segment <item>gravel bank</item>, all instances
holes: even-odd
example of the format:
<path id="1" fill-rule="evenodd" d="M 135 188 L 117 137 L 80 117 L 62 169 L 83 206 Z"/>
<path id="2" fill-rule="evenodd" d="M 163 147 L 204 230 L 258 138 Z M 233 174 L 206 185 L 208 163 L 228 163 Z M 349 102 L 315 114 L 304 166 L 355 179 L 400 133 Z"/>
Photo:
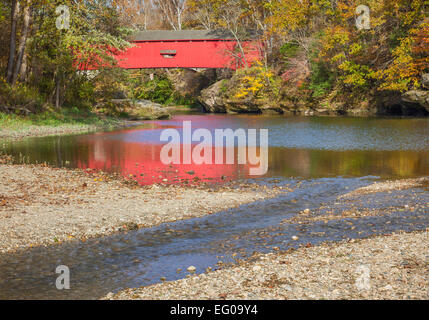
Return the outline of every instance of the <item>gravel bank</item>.
<path id="1" fill-rule="evenodd" d="M 390 181 L 378 182 L 355 190 L 340 197 L 341 198 L 346 198 L 366 194 L 382 192 L 386 192 L 396 190 L 400 190 L 412 188 L 414 187 L 429 186 L 429 177 L 420 177 L 422 178 L 408 179 L 396 180 Z"/>
<path id="2" fill-rule="evenodd" d="M 203 216 L 243 204 L 274 196 L 283 191 L 278 188 L 264 188 L 253 185 L 243 185 L 237 188 L 225 186 L 214 189 L 201 187 L 162 186 L 156 185 L 145 187 L 135 186 L 101 173 L 78 170 L 58 169 L 40 166 L 30 166 L 0 164 L 0 252 L 6 252 L 38 245 L 99 236 L 125 230 L 154 226 L 162 223 Z"/>
<path id="3" fill-rule="evenodd" d="M 109 130 L 107 129 L 123 128 L 127 127 L 136 126 L 143 124 L 145 122 L 139 121 L 119 120 L 103 127 L 93 124 L 64 124 L 56 126 L 41 126 L 35 125 L 27 126 L 20 128 L 13 129 L 9 128 L 0 128 L 0 139 L 19 140 L 30 137 L 39 137 L 57 135 L 63 135 L 85 133 L 94 132 L 102 129 Z"/>
<path id="4" fill-rule="evenodd" d="M 325 204 L 314 210 L 305 209 L 298 214 L 286 219 L 282 220 L 281 224 L 303 224 L 312 223 L 318 221 L 324 221 L 325 223 L 332 220 L 339 220 L 348 219 L 349 223 L 354 220 L 358 220 L 365 217 L 378 217 L 393 214 L 399 211 L 420 212 L 424 212 L 429 210 L 429 192 L 427 194 L 426 201 L 413 201 L 413 190 L 406 190 L 413 188 L 422 188 L 429 191 L 429 176 L 420 178 L 396 180 L 392 181 L 376 182 L 364 187 L 359 188 L 351 192 L 338 196 L 338 201 L 334 205 L 330 204 Z M 382 201 L 382 192 L 392 201 L 386 203 L 383 207 L 371 206 L 374 202 L 374 198 L 367 198 L 366 195 L 376 194 L 378 193 L 378 201 Z M 411 197 L 406 200 L 403 195 L 391 195 L 395 191 L 400 191 L 405 189 Z M 398 201 L 393 201 L 403 199 L 398 207 Z M 365 203 L 367 207 L 362 208 Z"/>
<path id="5" fill-rule="evenodd" d="M 239 266 L 189 277 L 176 281 L 162 283 L 142 288 L 124 290 L 116 294 L 109 293 L 104 299 L 253 299 L 429 299 L 429 230 L 425 232 L 401 233 L 360 240 L 336 243 L 326 243 L 316 247 L 303 247 L 295 251 L 262 255 L 253 262 L 242 262 Z M 365 274 L 369 274 L 368 281 L 365 280 Z"/>

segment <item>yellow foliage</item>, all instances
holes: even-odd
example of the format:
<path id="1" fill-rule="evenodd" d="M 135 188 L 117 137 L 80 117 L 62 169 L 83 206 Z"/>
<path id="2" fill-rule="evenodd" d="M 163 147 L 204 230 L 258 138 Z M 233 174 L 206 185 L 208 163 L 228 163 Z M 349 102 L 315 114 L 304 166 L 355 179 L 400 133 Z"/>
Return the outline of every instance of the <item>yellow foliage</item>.
<path id="1" fill-rule="evenodd" d="M 387 90 L 397 90 L 402 91 L 420 86 L 419 81 L 424 70 L 429 70 L 429 27 L 426 23 L 420 24 L 424 17 L 423 8 L 425 0 L 368 0 L 363 2 L 359 0 L 339 0 L 334 11 L 332 23 L 327 25 L 320 40 L 320 52 L 319 57 L 323 57 L 325 62 L 330 65 L 330 69 L 338 75 L 338 79 L 347 86 L 369 87 L 370 82 L 377 82 L 378 89 Z M 354 23 L 356 16 L 356 7 L 361 4 L 369 5 L 371 30 L 359 30 Z M 399 39 L 399 47 L 397 38 L 403 34 L 407 35 Z M 419 43 L 415 40 L 419 33 Z M 419 25 L 418 27 L 411 28 L 409 27 Z M 324 0 L 318 1 L 323 4 Z"/>
<path id="2" fill-rule="evenodd" d="M 429 70 L 429 35 L 427 32 L 429 29 L 429 23 L 425 23 L 416 28 L 411 30 L 410 36 L 401 39 L 400 45 L 393 50 L 392 54 L 394 58 L 393 63 L 390 64 L 388 68 L 377 72 L 377 78 L 383 81 L 380 88 L 384 90 L 390 90 L 405 91 L 409 89 L 416 89 L 420 87 L 420 75 L 424 72 Z M 417 47 L 417 42 L 421 42 L 422 48 Z M 421 38 L 420 34 L 426 35 Z"/>
<path id="3" fill-rule="evenodd" d="M 235 92 L 234 98 L 239 99 L 245 98 L 250 96 L 250 95 L 257 98 L 262 96 L 263 91 L 271 91 L 276 88 L 275 84 L 274 73 L 270 70 L 265 67 L 260 61 L 256 61 L 251 68 L 239 70 L 237 73 L 239 75 L 240 83 Z"/>
<path id="4" fill-rule="evenodd" d="M 289 31 L 293 31 L 306 24 L 306 23 L 310 17 L 311 8 L 310 3 L 313 1 L 307 0 L 274 0 L 270 2 L 269 8 L 272 14 L 267 17 L 267 23 L 270 27 L 270 31 L 276 33 L 286 33 Z"/>

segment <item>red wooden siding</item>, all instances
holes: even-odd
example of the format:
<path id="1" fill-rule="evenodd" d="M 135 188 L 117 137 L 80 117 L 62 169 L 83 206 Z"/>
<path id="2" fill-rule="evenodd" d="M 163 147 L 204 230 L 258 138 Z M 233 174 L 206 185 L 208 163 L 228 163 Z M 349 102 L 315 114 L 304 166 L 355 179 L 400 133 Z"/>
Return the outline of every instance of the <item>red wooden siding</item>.
<path id="1" fill-rule="evenodd" d="M 233 50 L 237 45 L 235 41 L 227 40 L 178 40 L 134 41 L 135 46 L 116 56 L 120 67 L 128 69 L 155 68 L 229 68 L 235 69 L 238 67 L 237 61 L 229 52 Z M 256 41 L 243 41 L 242 45 L 244 48 L 248 64 L 261 58 L 261 54 Z M 239 52 L 236 47 L 235 53 Z"/>

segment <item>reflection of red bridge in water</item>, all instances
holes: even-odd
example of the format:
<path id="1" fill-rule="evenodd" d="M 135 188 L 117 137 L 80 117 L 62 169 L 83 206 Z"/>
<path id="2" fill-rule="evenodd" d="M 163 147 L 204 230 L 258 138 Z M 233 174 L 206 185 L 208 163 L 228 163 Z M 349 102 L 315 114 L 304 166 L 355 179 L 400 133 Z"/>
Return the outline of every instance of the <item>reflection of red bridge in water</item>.
<path id="1" fill-rule="evenodd" d="M 112 139 L 107 138 L 110 135 L 115 135 L 115 132 L 99 134 L 106 139 L 95 138 L 87 143 L 88 157 L 85 161 L 79 160 L 76 162 L 77 167 L 84 169 L 90 168 L 107 172 L 117 172 L 122 176 L 128 179 L 137 181 L 140 185 L 148 185 L 156 183 L 171 184 L 190 184 L 192 185 L 204 183 L 208 184 L 229 181 L 249 177 L 249 166 L 246 164 L 203 164 L 199 165 L 193 164 L 166 165 L 161 162 L 160 156 L 163 145 L 137 142 L 124 142 L 120 140 Z M 215 159 L 215 147 L 212 147 L 213 163 Z M 121 131 L 125 135 L 128 131 Z M 224 147 L 224 154 L 226 154 L 226 147 Z"/>
<path id="2" fill-rule="evenodd" d="M 135 46 L 128 49 L 124 52 L 116 55 L 119 67 L 129 69 L 156 68 L 230 68 L 235 69 L 244 63 L 244 59 L 249 64 L 256 60 L 260 60 L 262 56 L 261 47 L 259 42 L 255 40 L 250 40 L 240 41 L 240 45 L 230 33 L 223 31 L 193 30 L 186 30 L 182 31 L 145 31 L 139 32 L 133 35 L 130 40 Z M 243 60 L 241 52 L 240 46 L 241 44 L 245 56 Z M 81 67 L 82 70 L 94 68 Z"/>

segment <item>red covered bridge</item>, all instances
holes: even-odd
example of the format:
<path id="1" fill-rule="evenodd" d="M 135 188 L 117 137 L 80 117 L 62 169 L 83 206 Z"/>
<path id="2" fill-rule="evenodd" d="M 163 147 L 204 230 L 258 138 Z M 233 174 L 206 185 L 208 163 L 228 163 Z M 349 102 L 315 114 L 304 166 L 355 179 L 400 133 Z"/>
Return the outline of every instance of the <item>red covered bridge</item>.
<path id="1" fill-rule="evenodd" d="M 226 31 L 212 30 L 193 30 L 173 31 L 156 30 L 152 31 L 143 31 L 135 33 L 129 41 L 135 45 L 124 52 L 115 56 L 120 67 L 128 69 L 157 68 L 229 68 L 236 69 L 245 62 L 250 65 L 252 61 L 260 59 L 262 55 L 261 48 L 258 41 L 254 37 L 244 41 L 240 41 L 241 49 L 238 43 L 231 33 Z"/>

